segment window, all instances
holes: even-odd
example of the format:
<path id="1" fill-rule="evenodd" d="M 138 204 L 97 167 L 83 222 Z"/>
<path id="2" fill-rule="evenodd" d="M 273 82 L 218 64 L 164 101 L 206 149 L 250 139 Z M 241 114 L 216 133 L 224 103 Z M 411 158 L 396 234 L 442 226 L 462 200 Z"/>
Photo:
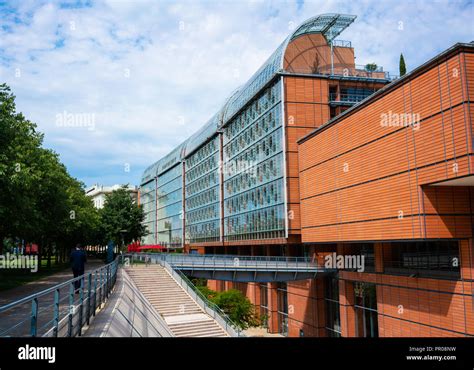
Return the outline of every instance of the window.
<path id="1" fill-rule="evenodd" d="M 277 289 L 278 303 L 278 311 L 279 331 L 282 335 L 287 336 L 288 334 L 288 300 L 287 283 L 278 283 Z"/>
<path id="2" fill-rule="evenodd" d="M 340 319 L 339 296 L 339 280 L 333 277 L 328 277 L 325 281 L 325 295 L 326 317 L 326 332 L 328 337 L 340 337 L 341 335 Z"/>
<path id="3" fill-rule="evenodd" d="M 354 282 L 354 287 L 355 303 L 354 305 L 356 317 L 356 336 L 361 337 L 378 337 L 378 318 L 377 311 L 376 288 L 375 284 L 362 282 Z"/>
<path id="4" fill-rule="evenodd" d="M 384 260 L 385 272 L 395 274 L 419 276 L 452 279 L 458 279 L 460 275 L 459 245 L 457 241 L 436 241 L 432 242 L 391 243 L 390 247 L 390 251 L 384 251 Z"/>

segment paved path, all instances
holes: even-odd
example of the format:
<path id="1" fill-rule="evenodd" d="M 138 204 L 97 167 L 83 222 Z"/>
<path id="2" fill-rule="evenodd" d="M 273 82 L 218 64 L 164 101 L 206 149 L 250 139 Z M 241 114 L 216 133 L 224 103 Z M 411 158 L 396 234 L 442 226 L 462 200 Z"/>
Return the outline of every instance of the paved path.
<path id="1" fill-rule="evenodd" d="M 65 270 L 26 284 L 21 286 L 0 292 L 0 307 L 30 295 L 52 287 L 73 278 L 70 268 Z M 17 306 L 6 312 L 0 314 L 0 336 L 24 336 L 29 335 L 29 319 L 31 312 L 31 303 L 30 302 Z M 54 294 L 52 293 L 39 298 L 39 308 L 38 329 L 39 335 L 50 327 L 49 323 L 53 316 L 53 310 Z M 67 310 L 69 306 L 68 295 L 69 289 L 67 287 L 60 289 L 60 298 L 61 300 L 60 311 Z M 91 259 L 86 265 L 86 273 L 99 267 L 104 264 L 101 260 Z M 7 332 L 5 330 L 16 325 L 18 326 Z"/>

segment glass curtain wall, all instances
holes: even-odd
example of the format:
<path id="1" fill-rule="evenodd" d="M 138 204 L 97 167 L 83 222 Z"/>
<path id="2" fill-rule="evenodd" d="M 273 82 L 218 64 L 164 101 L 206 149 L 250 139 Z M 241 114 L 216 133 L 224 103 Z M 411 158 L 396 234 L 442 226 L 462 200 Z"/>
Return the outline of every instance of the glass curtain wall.
<path id="1" fill-rule="evenodd" d="M 157 242 L 161 245 L 172 247 L 182 247 L 183 214 L 182 208 L 182 163 L 178 164 L 157 177 L 158 193 L 157 224 Z"/>
<path id="2" fill-rule="evenodd" d="M 223 145 L 224 162 L 223 166 L 224 188 L 224 239 L 228 241 L 285 237 L 284 182 L 284 175 L 283 138 L 281 108 L 281 82 L 277 81 L 261 93 L 224 128 Z"/>
<path id="3" fill-rule="evenodd" d="M 144 237 L 142 241 L 143 245 L 155 244 L 156 223 L 156 180 L 153 178 L 152 180 L 146 183 L 141 185 L 140 196 L 140 204 L 144 212 L 145 216 L 143 224 L 147 227 L 147 231 L 149 234 Z"/>
<path id="4" fill-rule="evenodd" d="M 204 145 L 189 157 L 185 160 L 186 172 L 185 190 L 186 196 L 186 243 L 192 243 L 207 242 L 220 240 L 220 200 L 219 177 L 219 137 L 217 136 Z"/>

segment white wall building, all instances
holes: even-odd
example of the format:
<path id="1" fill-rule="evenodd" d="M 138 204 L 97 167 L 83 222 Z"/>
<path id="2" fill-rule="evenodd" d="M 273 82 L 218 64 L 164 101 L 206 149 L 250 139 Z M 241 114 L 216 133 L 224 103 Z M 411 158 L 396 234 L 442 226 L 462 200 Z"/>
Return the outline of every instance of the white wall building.
<path id="1" fill-rule="evenodd" d="M 111 186 L 107 186 L 96 184 L 84 190 L 86 195 L 92 197 L 93 201 L 95 207 L 99 209 L 103 208 L 105 203 L 106 195 L 111 193 L 115 190 L 117 190 L 123 186 L 116 184 Z M 128 184 L 127 188 L 133 200 L 137 203 L 138 195 L 138 187 L 129 185 Z"/>

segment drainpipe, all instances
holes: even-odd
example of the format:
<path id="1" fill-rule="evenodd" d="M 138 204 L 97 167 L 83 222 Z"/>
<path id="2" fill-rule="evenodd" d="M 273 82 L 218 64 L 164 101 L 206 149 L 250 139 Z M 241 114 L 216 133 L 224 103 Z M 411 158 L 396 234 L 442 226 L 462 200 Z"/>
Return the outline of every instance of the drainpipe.
<path id="1" fill-rule="evenodd" d="M 331 39 L 330 43 L 331 59 L 331 76 L 335 75 L 334 74 L 334 66 L 333 49 L 333 42 Z"/>

